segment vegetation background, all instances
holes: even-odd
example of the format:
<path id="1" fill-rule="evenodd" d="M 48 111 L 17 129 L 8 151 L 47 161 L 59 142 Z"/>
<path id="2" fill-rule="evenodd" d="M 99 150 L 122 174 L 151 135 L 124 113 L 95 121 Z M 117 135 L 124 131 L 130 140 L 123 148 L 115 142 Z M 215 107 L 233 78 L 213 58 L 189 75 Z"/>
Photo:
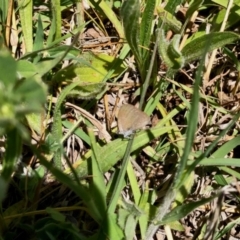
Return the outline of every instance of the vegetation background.
<path id="1" fill-rule="evenodd" d="M 239 196 L 240 163 L 239 148 L 240 139 L 239 134 L 239 44 L 240 0 L 199 0 L 195 1 L 173 0 L 82 1 L 72 0 L 0 0 L 0 158 L 1 162 L 0 191 L 1 212 L 0 217 L 1 239 L 187 239 L 240 239 Z M 119 107 L 126 102 L 140 108 L 135 112 L 141 116 L 143 110 L 151 119 L 151 126 L 143 129 L 141 118 L 125 116 L 124 120 L 132 126 L 139 124 L 140 128 L 127 139 L 117 133 L 117 119 Z"/>

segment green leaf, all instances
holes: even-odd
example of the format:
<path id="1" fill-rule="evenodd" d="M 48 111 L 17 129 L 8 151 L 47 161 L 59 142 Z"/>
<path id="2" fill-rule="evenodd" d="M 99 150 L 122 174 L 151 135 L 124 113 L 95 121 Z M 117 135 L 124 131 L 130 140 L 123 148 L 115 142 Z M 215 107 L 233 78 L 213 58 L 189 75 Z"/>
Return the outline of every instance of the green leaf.
<path id="1" fill-rule="evenodd" d="M 182 0 L 170 0 L 167 2 L 167 6 L 166 4 L 165 10 L 172 14 L 174 14 L 176 10 L 177 6 L 178 6 L 184 1 Z"/>
<path id="2" fill-rule="evenodd" d="M 54 40 L 60 38 L 61 36 L 61 7 L 60 0 L 52 0 L 51 3 L 51 10 L 53 18 L 52 17 L 51 31 L 51 35 L 55 36 L 54 37 Z M 52 27 L 53 26 L 55 27 Z"/>
<path id="3" fill-rule="evenodd" d="M 150 0 L 146 2 L 146 6 L 143 12 L 142 18 L 140 26 L 140 45 L 148 48 L 150 44 L 151 35 L 152 27 L 152 22 L 154 17 L 154 13 L 155 5 L 156 0 Z M 145 57 L 146 52 L 148 52 L 150 51 L 143 48 L 142 49 L 141 47 L 142 57 L 145 58 L 144 55 Z"/>
<path id="4" fill-rule="evenodd" d="M 2 24 L 0 24 L 0 28 L 0 32 L 4 32 L 5 31 L 1 31 L 1 30 L 7 26 L 5 26 L 6 22 L 5 23 L 8 13 L 8 8 L 9 0 L 1 0 L 0 3 L 1 14 L 0 15 L 0 20 Z"/>
<path id="5" fill-rule="evenodd" d="M 8 183 L 1 175 L 0 177 L 0 190 L 1 188 L 0 197 L 0 203 L 3 203 L 1 202 L 5 199 L 7 192 L 8 187 Z"/>
<path id="6" fill-rule="evenodd" d="M 213 160 L 219 158 L 223 158 L 229 153 L 233 151 L 233 149 L 239 145 L 240 137 L 240 136 L 238 136 L 228 141 L 219 148 L 213 153 L 212 154 L 210 157 L 210 159 L 212 158 Z"/>
<path id="7" fill-rule="evenodd" d="M 108 234 L 108 239 L 124 239 L 124 234 L 122 230 L 117 223 L 117 221 L 116 214 L 109 214 L 107 215 L 107 219 L 106 223 L 108 224 L 108 228 L 106 229 L 105 236 L 101 237 L 103 238 L 97 238 L 100 239 L 104 239 L 106 238 L 106 234 Z"/>
<path id="8" fill-rule="evenodd" d="M 82 199 L 84 203 L 87 207 L 89 214 L 93 217 L 96 222 L 100 224 L 102 219 L 102 217 L 99 213 L 98 209 L 97 209 L 94 201 L 93 201 L 89 192 L 86 188 L 87 187 L 80 184 L 77 184 L 75 180 L 74 182 L 71 177 L 65 174 L 59 169 L 55 167 L 54 166 L 51 162 L 44 158 L 40 152 L 38 152 L 32 145 L 32 149 L 40 161 L 42 165 L 46 167 L 56 178 L 71 189 Z"/>
<path id="9" fill-rule="evenodd" d="M 4 156 L 3 163 L 3 165 L 1 173 L 1 178 L 7 182 L 10 181 L 12 175 L 14 170 L 15 170 L 15 167 L 21 156 L 22 148 L 22 137 L 19 132 L 17 128 L 13 128 L 7 132 L 6 149 Z"/>
<path id="10" fill-rule="evenodd" d="M 186 62 L 187 63 L 202 57 L 207 48 L 208 53 L 209 52 L 210 52 L 217 48 L 225 46 L 227 44 L 233 43 L 235 41 L 239 39 L 239 35 L 232 32 L 213 32 L 215 33 L 210 33 L 199 37 L 193 40 L 186 45 L 184 47 L 182 50 L 182 54 L 185 58 Z"/>
<path id="11" fill-rule="evenodd" d="M 105 90 L 106 84 L 103 80 L 108 73 L 111 69 L 112 65 L 116 59 L 113 57 L 103 54 L 96 55 L 92 54 L 86 54 L 81 56 L 83 57 L 77 61 L 80 63 L 71 65 L 61 70 L 54 76 L 53 80 L 53 84 L 57 83 L 58 84 L 64 82 L 68 84 L 74 82 L 78 81 L 79 85 L 72 90 L 68 95 L 74 95 L 82 99 L 86 99 L 95 98 L 101 93 Z M 111 76 L 113 77 L 120 74 L 125 68 L 121 65 L 117 65 L 114 72 Z"/>
<path id="12" fill-rule="evenodd" d="M 228 232 L 230 232 L 233 227 L 240 224 L 240 218 L 238 218 L 233 220 L 232 220 L 218 232 L 216 234 L 214 238 L 214 240 L 223 239 L 224 239 L 224 235 L 226 236 Z"/>
<path id="13" fill-rule="evenodd" d="M 141 67 L 141 58 L 138 45 L 139 43 L 139 28 L 140 8 L 140 4 L 139 0 L 127 0 L 129 1 L 124 1 L 124 2 L 121 9 L 121 13 L 123 24 L 125 35 L 128 43 L 135 57 L 139 67 Z"/>
<path id="14" fill-rule="evenodd" d="M 116 16 L 115 12 L 110 5 L 111 5 L 110 1 L 91 1 L 91 3 L 99 12 L 103 12 L 103 13 L 112 24 L 116 30 L 120 38 L 124 38 L 124 33 L 121 22 L 118 19 L 117 14 Z M 114 1 L 113 1 L 114 3 L 116 2 Z"/>
<path id="15" fill-rule="evenodd" d="M 88 99 L 97 98 L 97 99 L 102 96 L 102 92 L 103 94 L 106 88 L 106 84 L 104 83 L 88 83 L 90 84 L 84 83 L 80 83 L 79 85 L 68 94 L 68 96 L 71 96 L 76 97 L 82 99 Z"/>
<path id="16" fill-rule="evenodd" d="M 54 59 L 44 60 L 36 64 L 36 68 L 38 69 L 38 74 L 39 72 L 40 76 L 43 76 L 44 75 L 54 68 L 64 57 L 65 53 L 62 54 L 62 55 Z"/>
<path id="17" fill-rule="evenodd" d="M 219 31 L 222 24 L 226 15 L 227 7 L 229 1 L 225 0 L 222 0 L 218 1 L 212 1 L 215 2 L 221 6 L 220 8 L 221 10 L 214 15 L 214 17 L 212 21 L 213 23 L 213 27 L 212 31 Z M 231 7 L 229 16 L 228 17 L 226 24 L 225 29 L 230 29 L 228 28 L 232 27 L 239 22 L 240 10 L 240 4 L 239 0 L 235 0 L 232 7 Z"/>
<path id="18" fill-rule="evenodd" d="M 195 11 L 197 11 L 200 6 L 202 6 L 202 2 L 203 4 L 204 0 L 196 0 L 194 1 L 193 1 L 191 5 L 189 7 L 187 11 L 186 16 L 188 18 L 190 18 Z"/>
<path id="19" fill-rule="evenodd" d="M 31 52 L 33 48 L 33 32 L 32 34 L 33 26 L 32 14 L 33 4 L 33 0 L 18 0 L 19 10 L 20 17 L 22 30 L 23 34 L 24 41 L 26 49 L 27 52 Z"/>
<path id="20" fill-rule="evenodd" d="M 99 159 L 98 150 L 94 134 L 92 129 L 89 128 L 88 131 L 91 143 L 91 148 L 93 153 L 91 157 L 91 161 L 90 165 L 91 169 L 90 174 L 95 177 L 93 177 L 91 181 L 90 179 L 89 189 L 95 203 L 99 211 L 99 213 L 103 218 L 106 213 L 107 206 L 106 201 L 106 187 L 104 181 L 104 179 L 101 167 L 99 163 Z"/>
<path id="21" fill-rule="evenodd" d="M 139 208 L 144 210 L 147 214 L 142 214 L 139 218 L 139 223 L 141 235 L 141 236 L 143 240 L 146 233 L 147 228 L 149 219 L 150 217 L 149 208 L 150 204 L 149 203 L 150 195 L 152 194 L 149 190 L 147 186 L 145 187 L 143 194 L 142 192 L 141 198 L 139 202 Z"/>
<path id="22" fill-rule="evenodd" d="M 97 54 L 85 53 L 87 54 L 82 54 L 80 58 L 76 59 L 78 62 L 78 64 L 71 65 L 61 70 L 54 76 L 53 81 L 57 83 L 58 82 L 68 81 L 71 82 L 76 81 L 80 81 L 84 83 L 86 86 L 86 83 L 101 83 L 104 77 L 108 72 L 111 69 L 112 65 L 116 59 L 115 57 L 109 56 L 105 54 L 101 54 L 95 55 Z M 122 65 L 118 66 L 116 66 L 114 74 L 113 73 L 111 77 L 113 77 L 119 75 L 126 68 Z"/>
<path id="23" fill-rule="evenodd" d="M 43 42 L 44 44 L 44 34 L 43 25 L 41 19 L 41 15 L 39 15 L 38 20 L 36 35 L 34 42 L 33 49 L 33 51 L 37 51 L 43 49 L 44 47 Z"/>
<path id="24" fill-rule="evenodd" d="M 159 29 L 160 39 L 159 43 L 158 44 L 158 51 L 160 56 L 165 64 L 171 69 L 177 69 L 181 68 L 184 64 L 184 58 L 182 55 L 182 54 L 179 49 L 180 35 L 178 34 L 174 35 L 173 39 L 169 42 L 166 41 L 164 32 L 163 28 L 162 30 Z"/>
<path id="25" fill-rule="evenodd" d="M 2 91 L 6 91 L 6 87 L 9 86 L 13 86 L 13 84 L 17 81 L 16 77 L 16 73 L 17 65 L 15 60 L 14 60 L 9 52 L 9 51 L 2 49 L 0 52 L 0 72 L 1 76 L 0 81 L 0 92 Z"/>
<path id="26" fill-rule="evenodd" d="M 123 158 L 126 148 L 128 141 L 128 140 L 117 139 L 113 141 L 102 147 L 99 147 L 98 151 L 99 159 L 102 171 L 105 172 L 109 170 L 118 161 Z M 164 128 L 160 127 L 156 127 L 147 131 L 142 131 L 135 136 L 133 146 L 131 150 L 132 152 L 147 144 L 150 141 L 155 138 L 168 132 L 171 128 L 165 127 Z M 76 162 L 74 165 L 80 177 L 88 174 L 87 169 L 87 161 L 84 161 L 80 160 L 81 164 L 79 166 L 79 162 Z M 86 157 L 90 155 L 91 153 L 89 152 Z"/>
<path id="27" fill-rule="evenodd" d="M 165 28 L 163 29 L 169 30 L 169 29 L 175 32 L 176 33 L 180 33 L 182 27 L 182 23 L 175 18 L 175 16 L 168 12 L 163 9 L 163 8 L 159 6 L 157 7 L 157 11 L 159 18 L 159 22 L 158 26 L 160 27 L 162 23 L 164 23 L 163 27 Z"/>
<path id="28" fill-rule="evenodd" d="M 134 217 L 134 216 L 130 214 L 130 216 L 129 214 L 126 220 L 125 229 L 124 227 L 125 238 L 126 240 L 130 240 L 134 239 L 136 229 L 137 221 Z"/>
<path id="29" fill-rule="evenodd" d="M 194 210 L 200 206 L 210 202 L 212 200 L 218 196 L 214 196 L 209 198 L 198 200 L 200 201 L 193 202 L 186 204 L 181 205 L 173 209 L 167 214 L 165 216 L 161 222 L 161 225 L 171 223 L 169 222 L 177 221 L 184 217 Z"/>
<path id="30" fill-rule="evenodd" d="M 26 78 L 28 79 L 21 80 L 20 84 L 16 87 L 15 93 L 21 96 L 22 99 L 26 105 L 26 107 L 35 107 L 33 106 L 40 107 L 46 100 L 46 89 L 44 86 L 44 85 L 38 83 L 38 82 L 31 78 Z M 42 108 L 38 109 L 41 110 L 41 109 Z"/>
<path id="31" fill-rule="evenodd" d="M 45 209 L 48 214 L 55 220 L 58 222 L 65 222 L 65 216 L 59 212 L 52 208 L 48 207 Z"/>
<path id="32" fill-rule="evenodd" d="M 66 60 L 71 60 L 75 58 L 79 55 L 79 51 L 78 49 L 72 48 L 69 50 L 69 46 L 67 45 L 58 45 L 54 47 L 51 47 L 47 52 L 47 54 L 52 58 L 54 58 L 62 56 L 62 53 L 68 51 L 67 55 L 63 58 Z"/>
<path id="33" fill-rule="evenodd" d="M 41 135 L 43 128 L 42 129 L 43 122 L 43 118 L 41 114 L 37 113 L 38 114 L 34 113 L 29 113 L 31 114 L 27 114 L 26 117 L 29 127 L 35 131 L 36 131 L 37 134 Z"/>
<path id="34" fill-rule="evenodd" d="M 68 53 L 72 48 L 72 47 L 79 35 L 79 33 L 77 33 L 73 40 L 72 44 L 69 46 L 68 47 L 60 56 L 53 59 L 45 59 L 42 61 L 36 64 L 36 66 L 41 77 L 47 73 L 55 67 L 59 62 L 65 58 Z"/>
<path id="35" fill-rule="evenodd" d="M 20 60 L 18 61 L 17 62 L 17 73 L 19 78 L 27 78 L 32 77 L 37 74 L 37 70 L 35 65 L 32 63 L 26 60 Z"/>
<path id="36" fill-rule="evenodd" d="M 89 145 L 90 145 L 90 140 L 88 135 L 80 128 L 76 128 L 74 132 L 75 136 L 76 135 L 86 143 Z M 71 129 L 74 125 L 74 124 L 67 120 L 63 121 L 62 122 L 62 123 L 67 129 Z"/>
<path id="37" fill-rule="evenodd" d="M 228 56 L 233 62 L 236 66 L 238 72 L 240 72 L 240 64 L 239 60 L 235 54 L 229 49 L 225 47 L 223 50 L 223 53 L 227 54 Z"/>

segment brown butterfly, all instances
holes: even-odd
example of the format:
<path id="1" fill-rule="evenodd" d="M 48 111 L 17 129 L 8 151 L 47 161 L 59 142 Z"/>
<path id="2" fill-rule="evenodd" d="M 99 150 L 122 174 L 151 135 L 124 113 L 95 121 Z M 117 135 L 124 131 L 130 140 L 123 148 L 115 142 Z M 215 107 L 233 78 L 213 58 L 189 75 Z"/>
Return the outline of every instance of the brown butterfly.
<path id="1" fill-rule="evenodd" d="M 127 137 L 135 132 L 136 132 L 136 130 L 142 129 L 147 125 L 150 123 L 150 118 L 148 115 L 132 105 L 128 104 L 125 104 L 124 106 L 123 104 L 119 110 L 118 117 L 118 128 L 119 134 L 124 135 L 122 136 Z"/>

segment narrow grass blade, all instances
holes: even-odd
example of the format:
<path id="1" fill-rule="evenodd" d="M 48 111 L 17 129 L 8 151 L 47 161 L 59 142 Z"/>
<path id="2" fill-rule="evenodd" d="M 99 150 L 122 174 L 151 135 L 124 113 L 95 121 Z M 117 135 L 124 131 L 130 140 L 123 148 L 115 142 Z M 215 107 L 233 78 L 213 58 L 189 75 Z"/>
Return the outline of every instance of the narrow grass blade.
<path id="1" fill-rule="evenodd" d="M 97 209 L 97 207 L 90 194 L 88 189 L 84 186 L 78 184 L 77 185 L 75 181 L 73 181 L 71 177 L 63 173 L 60 169 L 56 168 L 53 164 L 43 157 L 41 153 L 33 146 L 31 146 L 32 151 L 33 151 L 40 161 L 42 165 L 46 167 L 57 179 L 68 187 L 72 190 L 78 195 L 80 199 L 82 199 L 85 205 L 87 206 L 88 212 L 98 224 L 101 224 L 103 216 L 99 213 L 99 209 Z"/>
<path id="2" fill-rule="evenodd" d="M 24 41 L 27 53 L 28 52 L 32 52 L 33 48 L 33 27 L 32 14 L 33 4 L 33 0 L 18 0 L 19 10 L 20 17 L 21 21 L 21 25 L 23 34 Z"/>
<path id="3" fill-rule="evenodd" d="M 51 3 L 53 19 L 52 20 L 52 26 L 55 26 L 52 28 L 51 26 L 51 31 L 55 30 L 53 34 L 54 36 L 53 40 L 55 40 L 61 37 L 61 7 L 60 0 L 52 0 Z"/>
<path id="4" fill-rule="evenodd" d="M 58 100 L 55 106 L 55 109 L 53 115 L 53 120 L 52 133 L 53 141 L 58 145 L 56 150 L 54 154 L 54 163 L 60 170 L 62 167 L 62 149 L 60 143 L 60 142 L 62 138 L 62 127 L 61 116 L 61 112 L 60 108 L 67 95 L 69 94 L 71 90 L 75 88 L 79 83 L 79 81 L 74 83 L 73 83 L 64 88 L 60 95 L 59 96 Z"/>
<path id="5" fill-rule="evenodd" d="M 88 128 L 89 138 L 90 138 L 92 151 L 93 153 L 91 157 L 90 170 L 91 168 L 90 173 L 92 176 L 91 180 L 90 178 L 90 183 L 89 188 L 91 195 L 101 215 L 104 216 L 106 212 L 107 207 L 106 200 L 106 186 L 105 186 L 103 174 L 99 165 L 98 154 L 98 148 L 96 144 L 95 137 L 92 129 Z M 103 227 L 102 225 L 102 227 L 107 229 L 107 226 Z"/>
<path id="6" fill-rule="evenodd" d="M 3 168 L 1 174 L 1 178 L 7 182 L 9 181 L 15 168 L 18 161 L 20 161 L 21 157 L 22 147 L 22 138 L 20 134 L 19 133 L 18 129 L 14 128 L 13 129 L 7 132 L 7 139 L 6 146 L 6 150 L 3 162 Z"/>

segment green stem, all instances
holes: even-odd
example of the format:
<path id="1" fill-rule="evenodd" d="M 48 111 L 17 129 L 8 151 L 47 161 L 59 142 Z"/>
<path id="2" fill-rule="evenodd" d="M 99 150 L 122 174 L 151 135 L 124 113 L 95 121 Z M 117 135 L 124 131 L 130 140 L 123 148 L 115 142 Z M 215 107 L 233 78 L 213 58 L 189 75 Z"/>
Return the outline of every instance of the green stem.
<path id="1" fill-rule="evenodd" d="M 134 134 L 130 140 L 129 140 L 124 156 L 121 168 L 119 173 L 118 176 L 116 183 L 116 187 L 115 187 L 111 197 L 111 199 L 109 204 L 108 213 L 113 214 L 116 208 L 117 202 L 119 198 L 122 188 L 127 169 L 127 166 L 129 162 L 129 158 L 134 139 Z"/>

